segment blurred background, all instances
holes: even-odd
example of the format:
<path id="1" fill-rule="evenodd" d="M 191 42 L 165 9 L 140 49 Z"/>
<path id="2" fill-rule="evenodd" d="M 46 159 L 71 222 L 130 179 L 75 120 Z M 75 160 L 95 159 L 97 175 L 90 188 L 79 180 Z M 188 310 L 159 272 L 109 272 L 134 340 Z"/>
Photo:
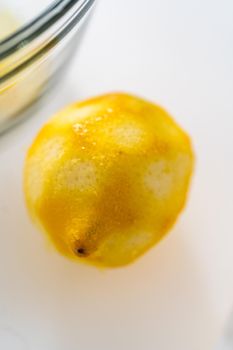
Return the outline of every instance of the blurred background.
<path id="1" fill-rule="evenodd" d="M 233 45 L 233 2 L 229 0 L 143 0 L 98 0 L 94 9 L 81 45 L 55 89 L 36 105 L 31 116 L 21 124 L 0 136 L 0 348 L 6 350 L 75 350 L 79 349 L 126 350 L 208 350 L 217 348 L 233 306 L 233 228 L 232 220 L 233 206 Z M 155 248 L 133 265 L 123 269 L 102 271 L 69 262 L 48 247 L 29 219 L 25 209 L 22 188 L 22 171 L 25 152 L 41 126 L 52 114 L 71 102 L 110 91 L 124 91 L 137 94 L 164 106 L 192 136 L 197 158 L 195 177 L 187 208 L 173 231 Z M 23 18 L 27 8 L 26 3 L 17 2 L 15 15 Z M 42 1 L 34 0 L 30 5 L 36 14 L 41 8 Z"/>

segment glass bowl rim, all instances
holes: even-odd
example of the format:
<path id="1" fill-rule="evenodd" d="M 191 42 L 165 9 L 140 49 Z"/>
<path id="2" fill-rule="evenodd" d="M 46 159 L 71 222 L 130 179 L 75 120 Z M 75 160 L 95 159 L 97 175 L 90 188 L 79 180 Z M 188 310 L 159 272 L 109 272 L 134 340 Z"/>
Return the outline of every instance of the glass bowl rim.
<path id="1" fill-rule="evenodd" d="M 33 19 L 26 23 L 17 30 L 0 42 L 0 61 L 7 58 L 12 54 L 14 54 L 22 48 L 31 43 L 34 39 L 38 38 L 41 34 L 45 33 L 50 27 L 58 21 L 70 10 L 76 5 L 80 5 L 80 11 L 82 8 L 82 18 L 93 4 L 95 0 L 53 0 L 51 4 L 49 5 Z"/>

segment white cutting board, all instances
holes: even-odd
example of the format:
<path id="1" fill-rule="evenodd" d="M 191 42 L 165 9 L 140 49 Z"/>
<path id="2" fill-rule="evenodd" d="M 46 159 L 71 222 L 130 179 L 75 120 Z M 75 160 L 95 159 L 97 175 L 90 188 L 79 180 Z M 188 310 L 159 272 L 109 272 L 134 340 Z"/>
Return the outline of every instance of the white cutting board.
<path id="1" fill-rule="evenodd" d="M 75 58 L 72 67 L 58 92 L 29 120 L 0 138 L 0 350 L 212 350 L 218 340 L 233 303 L 233 63 L 233 2 L 225 0 L 100 0 L 81 50 Z M 103 271 L 70 262 L 49 248 L 43 237 L 32 225 L 25 209 L 22 190 L 22 166 L 26 150 L 40 127 L 50 115 L 66 104 L 92 95 L 117 90 L 129 91 L 146 97 L 166 107 L 193 137 L 197 158 L 196 173 L 187 209 L 172 232 L 160 244 L 132 266 L 116 270 Z"/>

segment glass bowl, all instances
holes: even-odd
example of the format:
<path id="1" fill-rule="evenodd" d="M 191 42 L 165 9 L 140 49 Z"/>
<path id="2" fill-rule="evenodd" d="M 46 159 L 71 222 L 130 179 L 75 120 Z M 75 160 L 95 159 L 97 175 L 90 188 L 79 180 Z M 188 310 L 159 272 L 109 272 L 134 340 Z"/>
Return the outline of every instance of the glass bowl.
<path id="1" fill-rule="evenodd" d="M 77 48 L 83 36 L 87 21 L 95 0 L 55 0 L 43 11 L 29 21 L 22 25 L 9 36 L 0 41 L 0 133 L 4 132 L 10 127 L 21 120 L 25 117 L 31 115 L 36 102 L 52 88 L 64 72 L 68 62 L 72 57 L 74 52 Z"/>

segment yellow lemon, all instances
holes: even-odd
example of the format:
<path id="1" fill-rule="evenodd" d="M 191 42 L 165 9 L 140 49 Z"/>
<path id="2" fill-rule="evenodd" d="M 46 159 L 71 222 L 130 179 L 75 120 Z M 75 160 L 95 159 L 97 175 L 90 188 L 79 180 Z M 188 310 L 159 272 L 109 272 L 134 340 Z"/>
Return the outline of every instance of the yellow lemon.
<path id="1" fill-rule="evenodd" d="M 162 108 L 139 98 L 123 94 L 110 94 L 71 105 L 56 115 L 42 128 L 28 152 L 25 165 L 24 184 L 27 204 L 32 216 L 62 254 L 73 259 L 85 261 L 96 265 L 114 267 L 125 265 L 133 261 L 158 242 L 168 231 L 176 220 L 178 215 L 184 206 L 193 168 L 194 158 L 189 137 Z"/>

